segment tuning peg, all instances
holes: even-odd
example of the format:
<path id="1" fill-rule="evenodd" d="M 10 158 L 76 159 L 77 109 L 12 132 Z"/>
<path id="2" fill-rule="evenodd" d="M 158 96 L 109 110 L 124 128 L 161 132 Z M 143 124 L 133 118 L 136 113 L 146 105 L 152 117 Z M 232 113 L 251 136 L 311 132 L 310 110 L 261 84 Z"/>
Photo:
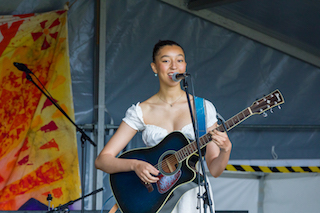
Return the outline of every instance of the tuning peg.
<path id="1" fill-rule="evenodd" d="M 263 117 L 267 117 L 269 115 L 265 112 L 262 113 Z"/>
<path id="2" fill-rule="evenodd" d="M 281 109 L 281 107 L 282 106 L 278 105 L 278 109 Z"/>
<path id="3" fill-rule="evenodd" d="M 273 109 L 271 107 L 270 109 L 270 113 L 273 113 Z"/>

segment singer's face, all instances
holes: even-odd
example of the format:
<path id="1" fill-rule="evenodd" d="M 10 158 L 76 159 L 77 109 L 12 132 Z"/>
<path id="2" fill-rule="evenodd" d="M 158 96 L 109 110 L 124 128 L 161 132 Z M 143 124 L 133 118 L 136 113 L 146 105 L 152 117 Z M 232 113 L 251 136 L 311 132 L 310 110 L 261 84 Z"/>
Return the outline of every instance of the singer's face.
<path id="1" fill-rule="evenodd" d="M 180 73 L 184 73 L 186 70 L 186 66 L 187 64 L 185 60 L 185 56 L 183 51 L 181 47 L 174 45 L 169 45 L 162 47 L 158 52 L 155 58 L 155 62 L 150 64 L 154 72 L 158 74 L 160 80 L 169 81 L 173 81 L 172 78 L 172 74 L 177 72 Z"/>

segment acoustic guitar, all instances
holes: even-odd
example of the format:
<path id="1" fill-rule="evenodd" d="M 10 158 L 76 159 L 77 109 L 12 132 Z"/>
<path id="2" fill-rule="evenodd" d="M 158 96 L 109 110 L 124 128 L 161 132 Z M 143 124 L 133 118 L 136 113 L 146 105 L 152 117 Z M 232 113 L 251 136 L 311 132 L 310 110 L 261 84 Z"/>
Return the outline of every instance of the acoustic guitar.
<path id="1" fill-rule="evenodd" d="M 124 213 L 158 213 L 165 205 L 167 201 L 171 199 L 173 192 L 187 185 L 197 177 L 196 172 L 189 162 L 190 158 L 198 152 L 196 141 L 190 142 L 182 132 L 174 131 L 166 136 L 158 145 L 152 147 L 135 149 L 125 152 L 119 156 L 119 158 L 134 159 L 142 160 L 148 162 L 156 167 L 160 172 L 159 176 L 160 180 L 156 183 L 152 184 L 144 184 L 134 171 L 117 173 L 110 175 L 110 184 L 115 199 L 120 210 Z M 284 99 L 279 90 L 275 91 L 264 97 L 256 101 L 250 106 L 228 120 L 224 123 L 227 130 L 228 131 L 254 114 L 261 114 L 268 110 L 270 110 L 274 107 L 284 103 Z M 208 133 L 199 138 L 199 143 L 202 150 L 211 140 L 211 135 Z M 223 125 L 219 125 L 216 129 L 220 131 L 224 131 Z"/>

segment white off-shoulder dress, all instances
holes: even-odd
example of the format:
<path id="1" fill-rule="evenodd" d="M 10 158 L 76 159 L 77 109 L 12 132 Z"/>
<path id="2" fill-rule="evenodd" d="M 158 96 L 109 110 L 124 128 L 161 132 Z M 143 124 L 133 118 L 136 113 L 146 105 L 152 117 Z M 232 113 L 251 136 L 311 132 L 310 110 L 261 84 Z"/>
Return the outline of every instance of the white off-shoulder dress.
<path id="1" fill-rule="evenodd" d="M 142 131 L 142 139 L 147 147 L 151 147 L 156 145 L 163 140 L 163 138 L 169 134 L 166 129 L 153 125 L 144 123 L 142 110 L 138 102 L 136 105 L 132 105 L 127 111 L 123 120 L 127 124 L 132 128 L 138 131 Z M 177 204 L 172 213 L 194 213 L 200 211 L 195 208 L 198 206 L 202 208 L 202 203 L 200 204 L 197 197 L 199 190 L 198 186 L 184 193 L 180 200 Z M 205 100 L 204 104 L 205 108 L 206 122 L 206 128 L 210 127 L 217 122 L 216 114 L 216 110 L 213 104 L 209 101 Z M 190 123 L 182 128 L 180 131 L 188 138 L 193 141 L 195 139 L 192 123 Z M 211 197 L 212 199 L 212 193 L 210 190 Z M 203 188 L 201 192 L 203 194 Z M 214 209 L 214 203 L 213 205 L 213 211 Z"/>

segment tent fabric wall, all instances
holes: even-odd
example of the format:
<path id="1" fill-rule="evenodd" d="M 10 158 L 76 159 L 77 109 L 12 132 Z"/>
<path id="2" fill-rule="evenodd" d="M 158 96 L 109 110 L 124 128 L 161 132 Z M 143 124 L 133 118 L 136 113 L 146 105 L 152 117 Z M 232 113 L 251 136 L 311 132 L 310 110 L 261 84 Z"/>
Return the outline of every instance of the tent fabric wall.
<path id="1" fill-rule="evenodd" d="M 247 211 L 250 213 L 293 213 L 302 212 L 315 213 L 319 212 L 320 204 L 318 201 L 320 194 L 319 186 L 320 186 L 320 174 L 269 174 L 265 176 L 262 174 L 245 174 L 242 172 L 228 174 L 228 171 L 218 178 L 209 178 L 214 192 L 213 196 L 215 203 L 216 210 L 233 211 Z"/>
<path id="2" fill-rule="evenodd" d="M 319 212 L 320 206 L 319 200 L 320 192 L 320 174 L 313 174 L 307 175 L 299 174 L 287 176 L 285 175 L 273 174 L 265 178 L 264 192 L 265 194 L 263 205 L 264 212 L 282 213 L 285 212 L 302 212 L 315 213 Z"/>
<path id="3" fill-rule="evenodd" d="M 251 105 L 254 100 L 276 89 L 280 89 L 286 101 L 281 110 L 276 110 L 266 118 L 256 115 L 243 123 L 249 125 L 287 126 L 296 125 L 319 126 L 320 115 L 319 100 L 319 87 L 320 73 L 319 69 L 240 35 L 208 22 L 159 1 L 141 0 L 119 0 L 117 1 L 107 1 L 107 19 L 106 30 L 107 34 L 106 51 L 106 107 L 108 111 L 106 123 L 113 119 L 116 125 L 120 124 L 126 109 L 137 102 L 144 100 L 157 91 L 158 83 L 150 67 L 153 45 L 160 39 L 171 39 L 176 41 L 184 47 L 188 64 L 188 72 L 194 77 L 194 88 L 196 95 L 207 98 L 214 103 L 219 113 L 226 119 Z M 76 0 L 68 12 L 70 62 L 72 79 L 76 124 L 93 124 L 94 100 L 93 81 L 94 65 L 95 25 L 95 1 Z M 232 160 L 260 159 L 273 159 L 270 149 L 274 146 L 279 159 L 320 159 L 319 144 L 320 135 L 319 128 L 293 128 L 236 128 L 228 133 L 233 143 Z M 23 0 L 13 2 L 0 0 L 4 6 L 0 8 L 0 15 L 50 11 L 63 8 L 67 0 L 51 0 L 47 1 Z M 91 192 L 91 172 L 93 168 L 94 157 L 91 145 L 87 145 L 86 150 L 88 154 L 86 167 L 87 192 Z M 216 205 L 219 209 L 220 199 L 224 198 L 221 190 L 216 187 L 215 192 Z M 127 148 L 142 146 L 139 133 Z M 105 202 L 111 195 L 106 174 L 104 180 L 106 188 L 104 195 Z M 86 200 L 86 209 L 90 209 L 92 202 Z M 270 206 L 278 204 L 270 199 Z M 299 179 L 291 183 L 299 184 Z M 109 203 L 103 207 L 108 210 Z M 110 136 L 106 134 L 106 143 Z M 79 148 L 82 141 L 78 140 Z M 234 190 L 241 190 L 235 186 Z M 213 180 L 218 181 L 222 180 L 218 178 Z"/>
<path id="4" fill-rule="evenodd" d="M 259 183 L 257 176 L 251 176 L 249 177 L 223 177 L 217 178 L 209 177 L 210 182 L 213 190 L 213 197 L 215 204 L 216 210 L 241 211 L 247 211 L 250 213 L 258 213 Z"/>
<path id="5" fill-rule="evenodd" d="M 257 125 L 319 125 L 320 108 L 317 107 L 319 88 L 317 83 L 320 79 L 320 73 L 319 69 L 296 59 L 213 24 L 166 4 L 156 1 L 141 1 L 116 1 L 108 2 L 107 13 L 107 40 L 106 49 L 107 53 L 106 84 L 106 106 L 115 122 L 119 124 L 127 108 L 139 101 L 143 101 L 157 91 L 158 83 L 150 67 L 152 50 L 154 44 L 160 39 L 171 39 L 177 41 L 185 48 L 188 71 L 194 78 L 194 88 L 197 95 L 208 99 L 213 102 L 220 114 L 226 119 L 231 117 L 250 105 L 257 99 L 279 88 L 286 100 L 281 110 L 274 110 L 273 114 L 269 113 L 269 117 L 255 116 L 245 121 L 244 124 Z M 319 129 L 300 129 L 296 128 L 288 129 L 239 129 L 235 128 L 229 133 L 234 146 L 231 159 L 272 159 L 271 148 L 274 146 L 280 159 L 285 159 L 319 158 Z M 132 143 L 129 148 L 143 145 Z"/>

